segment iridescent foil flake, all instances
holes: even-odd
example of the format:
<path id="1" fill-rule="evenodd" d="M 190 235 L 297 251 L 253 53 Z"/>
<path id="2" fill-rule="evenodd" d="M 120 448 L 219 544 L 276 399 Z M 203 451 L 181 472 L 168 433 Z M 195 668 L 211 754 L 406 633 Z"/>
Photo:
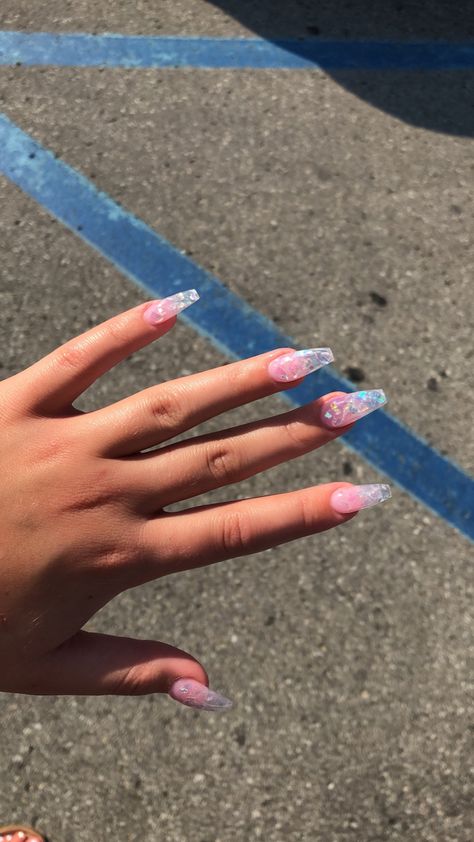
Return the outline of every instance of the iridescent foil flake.
<path id="1" fill-rule="evenodd" d="M 345 426 L 365 416 L 383 406 L 388 401 L 383 390 L 379 389 L 377 390 L 364 390 L 341 396 L 336 397 L 329 400 L 323 405 L 321 416 L 323 423 L 328 427 L 333 428 Z"/>

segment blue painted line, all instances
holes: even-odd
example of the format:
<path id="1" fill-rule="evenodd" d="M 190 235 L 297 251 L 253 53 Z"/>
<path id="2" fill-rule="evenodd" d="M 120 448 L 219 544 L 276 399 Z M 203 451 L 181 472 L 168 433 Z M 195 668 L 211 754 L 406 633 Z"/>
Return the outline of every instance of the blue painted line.
<path id="1" fill-rule="evenodd" d="M 298 69 L 319 68 L 333 70 L 353 69 L 364 70 L 453 70 L 474 68 L 474 42 L 458 43 L 435 41 L 431 42 L 355 41 L 338 41 L 319 39 L 283 39 L 267 40 L 251 38 L 217 38 L 121 35 L 117 34 L 90 35 L 85 33 L 57 34 L 44 32 L 30 33 L 3 31 L 0 35 L 0 65 L 38 65 L 135 68 L 166 67 L 284 69 Z"/>
<path id="2" fill-rule="evenodd" d="M 158 298 L 186 288 L 196 287 L 202 296 L 199 304 L 187 311 L 183 318 L 228 356 L 239 359 L 280 347 L 299 347 L 292 339 L 279 331 L 276 326 L 142 222 L 101 192 L 81 174 L 60 160 L 4 116 L 0 114 L 0 171 L 41 204 L 148 293 Z M 378 410 L 342 438 L 345 443 L 416 498 L 467 536 L 474 540 L 474 481 L 459 467 L 444 457 L 383 410 Z M 353 390 L 353 385 L 333 371 L 322 369 L 315 378 L 307 378 L 303 384 L 281 396 L 293 405 L 302 405 L 332 390 Z"/>

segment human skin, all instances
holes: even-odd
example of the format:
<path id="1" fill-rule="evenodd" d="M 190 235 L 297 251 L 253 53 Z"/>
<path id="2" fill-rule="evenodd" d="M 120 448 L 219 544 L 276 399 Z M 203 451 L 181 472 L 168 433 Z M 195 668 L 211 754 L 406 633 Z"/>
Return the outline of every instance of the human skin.
<path id="1" fill-rule="evenodd" d="M 300 384 L 302 378 L 289 382 L 275 382 L 268 373 L 269 362 L 293 349 L 285 348 L 154 386 L 104 408 L 83 414 L 72 403 L 106 371 L 174 328 L 176 315 L 154 326 L 144 320 L 150 301 L 115 316 L 71 340 L 25 370 L 0 383 L 0 426 L 3 445 L 0 455 L 0 509 L 2 513 L 0 552 L 0 691 L 31 694 L 128 694 L 167 693 L 178 678 L 187 678 L 208 686 L 206 669 L 188 653 L 162 642 L 87 632 L 82 629 L 95 613 L 121 592 L 166 575 L 249 554 L 341 525 L 355 515 L 339 513 L 331 506 L 331 494 L 352 484 L 337 482 L 264 497 L 188 508 L 180 512 L 166 512 L 166 507 L 255 474 L 326 444 L 351 428 L 326 429 L 321 420 L 321 407 L 336 393 L 275 417 L 168 445 L 167 440 L 220 413 Z M 159 452 L 140 452 L 161 444 Z"/>

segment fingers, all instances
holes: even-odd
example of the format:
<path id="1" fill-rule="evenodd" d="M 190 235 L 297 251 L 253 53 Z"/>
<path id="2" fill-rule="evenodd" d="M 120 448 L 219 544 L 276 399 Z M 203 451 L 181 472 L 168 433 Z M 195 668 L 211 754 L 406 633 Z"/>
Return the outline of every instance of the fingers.
<path id="1" fill-rule="evenodd" d="M 329 402 L 343 393 L 336 392 L 325 396 L 303 407 L 283 413 L 278 416 L 224 430 L 219 434 L 208 434 L 150 453 L 140 455 L 119 465 L 122 480 L 139 501 L 141 511 L 150 514 L 173 503 L 199 495 L 222 486 L 237 482 L 322 446 L 350 429 L 352 425 L 348 423 L 345 427 L 330 430 L 322 423 L 322 412 Z"/>
<path id="2" fill-rule="evenodd" d="M 154 640 L 141 640 L 80 631 L 59 647 L 29 665 L 25 680 L 12 686 L 11 691 L 33 695 L 142 695 L 154 693 L 165 693 L 175 700 L 187 706 L 210 711 L 224 711 L 232 707 L 232 701 L 221 694 L 209 688 L 207 675 L 201 664 L 189 654 L 175 647 Z"/>
<path id="3" fill-rule="evenodd" d="M 47 415 L 67 410 L 75 400 L 102 375 L 127 357 L 168 332 L 176 323 L 176 314 L 184 308 L 193 296 L 183 292 L 157 302 L 147 302 L 117 315 L 67 342 L 15 377 L 15 399 L 16 409 L 35 411 Z M 147 319 L 147 313 L 154 304 L 158 307 L 162 321 L 152 325 Z M 23 385 L 23 399 L 21 407 L 18 400 L 18 384 Z"/>
<path id="4" fill-rule="evenodd" d="M 173 572 L 197 567 L 236 557 L 255 553 L 306 536 L 330 529 L 352 518 L 354 514 L 340 514 L 331 506 L 331 497 L 334 492 L 344 488 L 352 488 L 351 483 L 332 483 L 282 494 L 225 503 L 201 506 L 175 513 L 162 513 L 159 517 L 146 521 L 142 529 L 141 541 L 144 548 L 144 557 L 153 560 L 145 574 L 150 579 Z M 137 571 L 140 582 L 144 581 L 144 570 Z"/>
<path id="5" fill-rule="evenodd" d="M 88 428 L 100 455 L 117 458 L 135 454 L 169 439 L 221 413 L 280 391 L 296 384 L 295 380 L 276 382 L 269 371 L 269 364 L 278 358 L 301 353 L 282 348 L 240 361 L 188 376 L 167 383 L 152 387 L 101 410 L 91 413 L 80 422 Z M 328 356 L 318 367 L 330 361 Z M 300 374 L 297 383 L 303 378 Z"/>
<path id="6" fill-rule="evenodd" d="M 161 642 L 112 636 L 90 632 L 80 631 L 68 641 L 42 659 L 35 674 L 30 675 L 28 689 L 17 691 L 43 695 L 70 694 L 79 695 L 141 695 L 151 693 L 167 693 L 178 679 L 185 678 L 204 684 L 208 683 L 207 674 L 201 665 L 189 654 L 179 649 Z"/>

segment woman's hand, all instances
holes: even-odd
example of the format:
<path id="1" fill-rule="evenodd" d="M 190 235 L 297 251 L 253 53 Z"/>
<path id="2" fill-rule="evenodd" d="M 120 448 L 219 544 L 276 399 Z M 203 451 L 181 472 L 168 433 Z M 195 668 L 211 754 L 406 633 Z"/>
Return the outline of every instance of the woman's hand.
<path id="1" fill-rule="evenodd" d="M 296 353 L 285 348 L 149 388 L 102 410 L 82 414 L 72 403 L 102 374 L 173 327 L 178 312 L 198 297 L 192 291 L 131 309 L 82 334 L 18 374 L 0 383 L 0 425 L 2 433 L 0 508 L 2 518 L 0 552 L 0 690 L 34 694 L 138 694 L 168 692 L 188 704 L 213 708 L 226 706 L 226 700 L 207 690 L 207 676 L 201 665 L 187 653 L 163 643 L 86 632 L 81 629 L 96 612 L 120 592 L 165 575 L 256 552 L 336 526 L 351 518 L 357 509 L 390 495 L 386 486 L 357 487 L 338 482 L 260 498 L 190 508 L 181 512 L 166 512 L 167 506 L 247 477 L 326 444 L 348 428 L 349 422 L 384 403 L 382 391 L 331 395 L 273 418 L 166 446 L 169 439 L 222 412 L 296 385 L 304 374 L 333 359 L 328 349 Z M 158 452 L 140 452 L 160 444 Z"/>

